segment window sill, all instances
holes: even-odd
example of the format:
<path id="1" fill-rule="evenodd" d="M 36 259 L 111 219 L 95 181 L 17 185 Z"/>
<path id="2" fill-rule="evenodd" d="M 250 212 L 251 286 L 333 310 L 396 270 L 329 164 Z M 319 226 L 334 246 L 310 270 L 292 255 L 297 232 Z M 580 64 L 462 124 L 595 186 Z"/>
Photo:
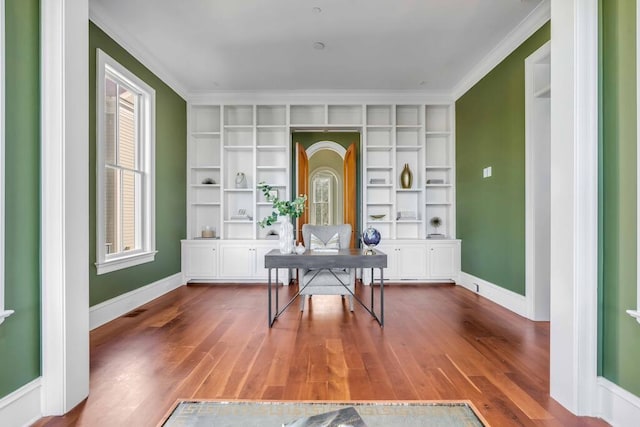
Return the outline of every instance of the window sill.
<path id="1" fill-rule="evenodd" d="M 630 316 L 634 317 L 640 324 L 640 310 L 636 311 L 637 310 L 627 310 L 627 312 Z"/>
<path id="2" fill-rule="evenodd" d="M 4 311 L 0 311 L 0 324 L 3 323 L 4 320 L 12 314 L 15 312 L 12 310 L 2 310 Z"/>
<path id="3" fill-rule="evenodd" d="M 158 251 L 152 251 L 115 259 L 99 263 L 95 263 L 97 270 L 97 274 L 99 275 L 127 268 L 145 263 L 152 262 L 155 260 L 155 255 Z"/>

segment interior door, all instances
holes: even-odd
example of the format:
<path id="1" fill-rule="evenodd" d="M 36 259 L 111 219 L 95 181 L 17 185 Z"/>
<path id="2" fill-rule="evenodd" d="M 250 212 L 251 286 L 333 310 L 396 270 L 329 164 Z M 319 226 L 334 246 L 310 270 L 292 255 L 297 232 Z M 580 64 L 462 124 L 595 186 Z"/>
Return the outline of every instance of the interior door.
<path id="1" fill-rule="evenodd" d="M 304 147 L 300 143 L 296 143 L 297 161 L 297 188 L 298 194 L 303 194 L 307 195 L 307 200 L 303 214 L 297 219 L 297 241 L 302 243 L 302 225 L 308 223 L 309 217 L 309 200 L 310 196 L 309 191 L 309 163 L 306 151 Z"/>
<path id="2" fill-rule="evenodd" d="M 343 177 L 344 181 L 343 196 L 343 217 L 344 223 L 349 223 L 352 227 L 351 247 L 355 248 L 358 234 L 357 225 L 357 182 L 356 180 L 357 176 L 356 169 L 357 161 L 356 144 L 352 143 L 348 148 L 345 154 L 343 164 Z"/>

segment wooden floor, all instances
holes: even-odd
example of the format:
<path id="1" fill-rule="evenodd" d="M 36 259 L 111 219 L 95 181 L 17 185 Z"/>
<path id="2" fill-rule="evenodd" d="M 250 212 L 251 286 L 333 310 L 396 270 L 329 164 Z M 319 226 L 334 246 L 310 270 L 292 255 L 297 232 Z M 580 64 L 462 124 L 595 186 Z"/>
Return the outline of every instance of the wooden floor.
<path id="1" fill-rule="evenodd" d="M 528 321 L 463 288 L 452 285 L 392 285 L 385 288 L 385 327 L 381 328 L 362 307 L 356 306 L 354 313 L 348 312 L 348 303 L 337 296 L 314 296 L 302 314 L 295 303 L 277 320 L 272 329 L 267 328 L 266 286 L 243 284 L 239 285 L 194 285 L 184 286 L 146 305 L 91 332 L 91 382 L 89 398 L 65 416 L 45 418 L 37 422 L 35 426 L 155 426 L 179 398 L 222 399 L 369 401 L 455 400 L 470 399 L 492 426 L 607 426 L 602 420 L 575 417 L 549 397 L 549 323 Z"/>

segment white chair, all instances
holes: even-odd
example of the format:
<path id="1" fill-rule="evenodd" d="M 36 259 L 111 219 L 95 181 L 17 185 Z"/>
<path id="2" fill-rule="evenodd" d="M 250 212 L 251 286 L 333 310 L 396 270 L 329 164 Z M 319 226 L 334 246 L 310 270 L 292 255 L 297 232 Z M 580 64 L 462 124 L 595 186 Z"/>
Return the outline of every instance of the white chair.
<path id="1" fill-rule="evenodd" d="M 335 268 L 330 270 L 304 269 L 300 269 L 298 273 L 299 278 L 300 295 L 300 310 L 304 311 L 305 295 L 335 295 L 348 296 L 350 311 L 353 311 L 353 295 L 348 291 L 355 292 L 355 269 L 349 269 Z M 316 225 L 304 224 L 302 228 L 302 235 L 304 244 L 307 250 L 312 250 L 311 237 L 311 233 L 325 244 L 337 233 L 339 237 L 339 248 L 346 249 L 350 247 L 350 243 L 352 232 L 351 224 L 331 225 Z M 348 290 L 344 285 L 348 286 Z"/>

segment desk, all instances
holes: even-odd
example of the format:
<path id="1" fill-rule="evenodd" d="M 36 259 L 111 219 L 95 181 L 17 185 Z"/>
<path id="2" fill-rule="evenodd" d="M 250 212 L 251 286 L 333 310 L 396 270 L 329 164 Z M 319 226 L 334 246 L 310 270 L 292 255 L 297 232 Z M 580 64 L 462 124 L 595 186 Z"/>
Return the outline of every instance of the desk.
<path id="1" fill-rule="evenodd" d="M 272 312 L 272 269 L 276 268 L 276 284 L 278 280 L 278 268 L 295 269 L 299 268 L 310 269 L 356 268 L 371 268 L 371 300 L 370 307 L 366 306 L 353 292 L 349 291 L 355 300 L 363 307 L 376 319 L 382 328 L 384 324 L 384 287 L 383 270 L 387 265 L 387 255 L 377 250 L 371 255 L 364 255 L 362 249 L 342 249 L 337 252 L 321 252 L 307 251 L 303 254 L 281 254 L 276 248 L 265 254 L 265 266 L 268 270 L 268 301 L 269 305 L 268 316 L 269 328 L 275 321 L 293 302 L 304 288 L 300 289 L 280 311 L 279 307 L 277 287 L 275 295 L 275 310 Z M 374 313 L 374 298 L 373 273 L 376 268 L 380 269 L 380 317 Z"/>

